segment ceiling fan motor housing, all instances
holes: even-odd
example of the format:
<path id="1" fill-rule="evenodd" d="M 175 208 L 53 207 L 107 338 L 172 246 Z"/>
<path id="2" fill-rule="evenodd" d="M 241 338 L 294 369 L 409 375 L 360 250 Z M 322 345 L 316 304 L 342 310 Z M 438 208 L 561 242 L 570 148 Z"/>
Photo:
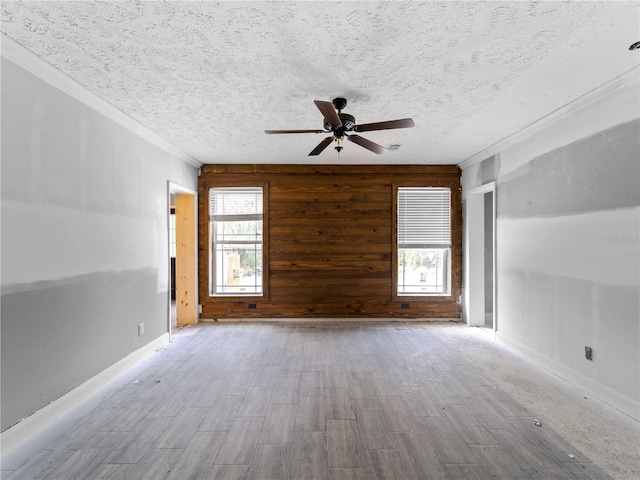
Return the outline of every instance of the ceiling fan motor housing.
<path id="1" fill-rule="evenodd" d="M 356 124 L 355 121 L 355 117 L 352 115 L 344 113 L 337 113 L 342 123 L 341 127 L 336 127 L 325 120 L 324 125 L 325 130 L 329 131 L 333 131 L 337 137 L 343 136 L 344 132 L 352 131 Z"/>

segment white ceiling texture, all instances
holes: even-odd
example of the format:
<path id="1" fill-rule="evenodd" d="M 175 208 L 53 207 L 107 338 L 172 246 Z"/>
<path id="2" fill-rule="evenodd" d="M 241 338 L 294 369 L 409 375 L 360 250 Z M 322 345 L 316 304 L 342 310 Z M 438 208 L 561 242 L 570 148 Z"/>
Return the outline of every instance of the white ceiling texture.
<path id="1" fill-rule="evenodd" d="M 617 2 L 441 1 L 334 2 L 330 1 L 266 2 L 98 1 L 2 2 L 2 32 L 181 150 L 204 163 L 270 163 L 435 164 L 463 162 L 616 77 L 638 66 L 640 51 L 629 51 L 629 46 L 640 39 L 639 24 L 640 1 Z M 340 155 L 331 147 L 315 158 L 306 156 L 327 134 L 265 135 L 264 129 L 322 129 L 322 116 L 312 100 L 330 101 L 339 95 L 348 98 L 346 112 L 355 116 L 357 124 L 412 117 L 416 128 L 367 132 L 361 136 L 384 146 L 399 144 L 401 148 L 378 155 L 348 142 Z"/>

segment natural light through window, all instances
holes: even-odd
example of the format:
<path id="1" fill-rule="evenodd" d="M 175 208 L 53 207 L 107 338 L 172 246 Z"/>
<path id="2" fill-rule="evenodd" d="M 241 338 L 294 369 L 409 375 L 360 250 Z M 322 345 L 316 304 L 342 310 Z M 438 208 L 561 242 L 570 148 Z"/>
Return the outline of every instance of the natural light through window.
<path id="1" fill-rule="evenodd" d="M 450 260 L 451 254 L 450 189 L 435 187 L 399 187 L 397 202 L 398 228 L 397 232 L 398 250 L 397 262 L 398 274 L 397 295 L 402 296 L 450 295 Z"/>
<path id="2" fill-rule="evenodd" d="M 262 295 L 263 291 L 262 269 L 263 235 L 263 189 L 258 187 L 237 188 L 211 188 L 209 192 L 209 204 L 212 259 L 210 275 L 211 295 Z"/>

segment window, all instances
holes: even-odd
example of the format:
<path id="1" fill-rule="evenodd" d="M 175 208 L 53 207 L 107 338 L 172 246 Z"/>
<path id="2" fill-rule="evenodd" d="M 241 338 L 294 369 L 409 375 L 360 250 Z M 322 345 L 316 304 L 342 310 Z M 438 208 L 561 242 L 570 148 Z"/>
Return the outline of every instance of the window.
<path id="1" fill-rule="evenodd" d="M 263 294 L 262 272 L 263 262 L 263 188 L 259 187 L 210 188 L 209 193 L 209 208 L 211 241 L 210 296 L 236 295 L 250 295 L 254 296 Z"/>
<path id="2" fill-rule="evenodd" d="M 397 191 L 397 242 L 398 246 L 397 257 L 397 296 L 450 295 L 451 226 L 450 215 L 451 192 L 449 188 L 431 187 L 399 187 Z"/>

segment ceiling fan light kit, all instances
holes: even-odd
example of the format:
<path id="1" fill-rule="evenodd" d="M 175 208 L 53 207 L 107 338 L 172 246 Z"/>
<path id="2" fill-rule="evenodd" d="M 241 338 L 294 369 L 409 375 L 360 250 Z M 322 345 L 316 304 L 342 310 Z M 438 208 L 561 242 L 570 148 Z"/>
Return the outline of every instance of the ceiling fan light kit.
<path id="1" fill-rule="evenodd" d="M 314 100 L 315 104 L 322 114 L 324 119 L 324 130 L 315 130 L 311 129 L 301 130 L 265 130 L 266 134 L 314 133 L 329 133 L 333 135 L 324 139 L 310 152 L 308 156 L 316 156 L 326 149 L 331 142 L 336 141 L 335 150 L 339 152 L 344 148 L 342 142 L 344 138 L 379 155 L 388 149 L 358 135 L 348 134 L 346 132 L 361 132 L 405 128 L 411 128 L 416 126 L 411 118 L 371 123 L 358 125 L 354 116 L 346 113 L 341 113 L 348 103 L 344 97 L 335 97 L 332 102 Z"/>

